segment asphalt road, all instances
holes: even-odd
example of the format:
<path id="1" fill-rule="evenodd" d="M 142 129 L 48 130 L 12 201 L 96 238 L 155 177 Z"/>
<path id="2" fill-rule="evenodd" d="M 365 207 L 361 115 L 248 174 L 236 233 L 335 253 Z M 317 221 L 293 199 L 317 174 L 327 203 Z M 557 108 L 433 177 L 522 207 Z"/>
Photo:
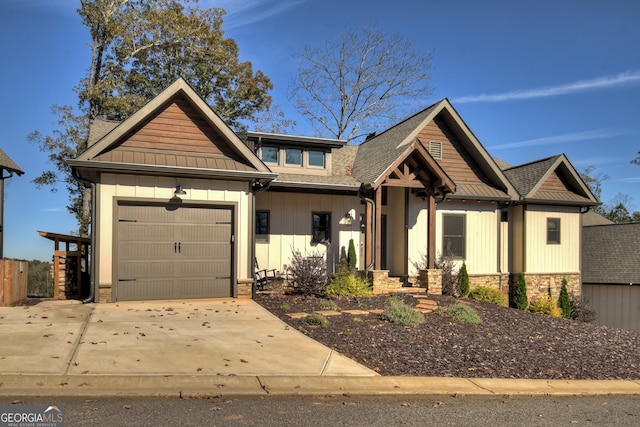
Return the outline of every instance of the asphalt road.
<path id="1" fill-rule="evenodd" d="M 65 426 L 239 426 L 380 426 L 413 425 L 493 426 L 635 426 L 640 425 L 640 396 L 553 397 L 467 396 L 383 396 L 371 397 L 334 395 L 321 397 L 268 397 L 163 398 L 24 398 L 0 399 L 1 406 L 34 405 L 55 405 L 63 408 Z"/>

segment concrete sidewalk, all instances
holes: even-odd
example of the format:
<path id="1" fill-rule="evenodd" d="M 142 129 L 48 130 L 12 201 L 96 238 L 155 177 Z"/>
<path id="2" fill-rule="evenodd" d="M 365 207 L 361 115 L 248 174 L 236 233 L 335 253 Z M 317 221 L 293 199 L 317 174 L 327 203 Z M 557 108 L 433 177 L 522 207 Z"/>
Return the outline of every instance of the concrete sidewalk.
<path id="1" fill-rule="evenodd" d="M 84 395 L 88 396 L 141 395 L 175 396 L 184 395 L 319 395 L 337 393 L 362 394 L 520 394 L 532 395 L 619 394 L 640 394 L 640 381 L 566 381 L 393 377 L 384 377 L 296 331 L 251 300 L 229 299 L 156 301 L 85 305 L 69 301 L 51 301 L 28 307 L 0 308 L 0 396 L 43 396 Z"/>

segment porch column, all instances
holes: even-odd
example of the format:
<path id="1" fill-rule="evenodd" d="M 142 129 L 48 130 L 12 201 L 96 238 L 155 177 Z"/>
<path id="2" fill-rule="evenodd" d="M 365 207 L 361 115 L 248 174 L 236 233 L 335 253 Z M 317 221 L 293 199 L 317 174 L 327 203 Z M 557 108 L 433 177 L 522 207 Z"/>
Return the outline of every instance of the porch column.
<path id="1" fill-rule="evenodd" d="M 375 192 L 375 197 L 374 197 L 376 206 L 375 213 L 375 239 L 374 244 L 375 256 L 375 260 L 374 269 L 379 270 L 381 269 L 382 249 L 381 245 L 382 237 L 381 217 L 382 215 L 382 186 L 380 185 Z"/>
<path id="2" fill-rule="evenodd" d="M 373 206 L 369 203 L 365 203 L 365 227 L 364 231 L 365 235 L 365 268 L 371 265 L 374 252 L 375 249 L 373 240 L 373 231 L 374 233 L 373 224 L 374 220 L 373 213 Z"/>
<path id="3" fill-rule="evenodd" d="M 436 248 L 436 218 L 435 199 L 433 195 L 429 193 L 428 198 L 428 234 L 427 239 L 428 243 L 427 248 L 427 253 L 428 269 L 431 270 L 435 269 L 435 260 L 436 256 L 435 252 Z"/>

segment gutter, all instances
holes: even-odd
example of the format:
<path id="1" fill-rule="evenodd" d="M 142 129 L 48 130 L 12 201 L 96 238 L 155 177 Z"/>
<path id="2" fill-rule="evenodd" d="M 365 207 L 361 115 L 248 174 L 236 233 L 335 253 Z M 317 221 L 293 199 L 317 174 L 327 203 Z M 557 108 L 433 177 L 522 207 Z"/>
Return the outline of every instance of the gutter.
<path id="1" fill-rule="evenodd" d="M 95 183 L 90 183 L 91 189 L 92 204 L 91 213 L 91 228 L 90 261 L 90 292 L 87 298 L 83 299 L 81 303 L 85 304 L 94 302 L 95 298 L 96 276 L 96 249 L 97 251 L 96 242 L 95 223 L 96 203 L 96 187 Z"/>

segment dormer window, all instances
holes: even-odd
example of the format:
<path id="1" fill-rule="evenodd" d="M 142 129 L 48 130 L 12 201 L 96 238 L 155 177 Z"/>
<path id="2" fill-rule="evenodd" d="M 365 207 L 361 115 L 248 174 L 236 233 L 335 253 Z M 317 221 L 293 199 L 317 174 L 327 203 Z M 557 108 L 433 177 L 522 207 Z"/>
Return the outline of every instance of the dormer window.
<path id="1" fill-rule="evenodd" d="M 300 149 L 290 148 L 286 148 L 285 151 L 285 161 L 286 165 L 291 165 L 302 166 L 302 150 Z"/>
<path id="2" fill-rule="evenodd" d="M 325 155 L 324 151 L 310 150 L 308 152 L 308 165 L 314 167 L 320 167 L 324 168 L 325 164 Z"/>
<path id="3" fill-rule="evenodd" d="M 263 146 L 261 150 L 261 160 L 266 163 L 272 163 L 279 164 L 279 148 L 271 146 Z"/>

